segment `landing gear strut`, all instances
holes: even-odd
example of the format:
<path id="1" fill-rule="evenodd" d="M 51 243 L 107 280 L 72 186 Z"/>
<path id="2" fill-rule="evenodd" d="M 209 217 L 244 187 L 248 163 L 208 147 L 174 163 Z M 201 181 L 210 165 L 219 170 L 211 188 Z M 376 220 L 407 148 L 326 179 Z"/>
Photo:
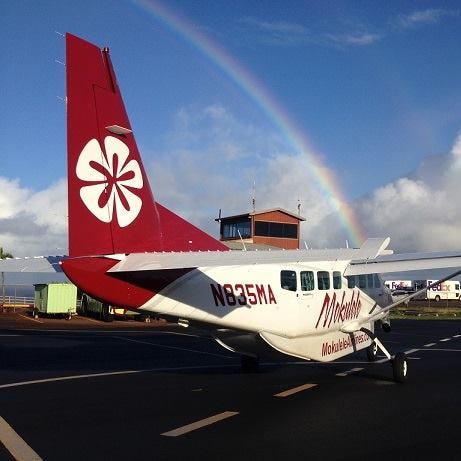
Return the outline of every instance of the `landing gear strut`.
<path id="1" fill-rule="evenodd" d="M 374 333 L 369 330 L 365 328 L 362 328 L 361 331 L 365 332 L 373 341 L 371 345 L 367 349 L 367 356 L 370 361 L 376 360 L 378 348 L 383 352 L 392 365 L 393 375 L 395 381 L 401 383 L 402 383 L 407 379 L 408 365 L 407 359 L 405 354 L 401 352 L 396 353 L 393 358 L 388 351 Z"/>

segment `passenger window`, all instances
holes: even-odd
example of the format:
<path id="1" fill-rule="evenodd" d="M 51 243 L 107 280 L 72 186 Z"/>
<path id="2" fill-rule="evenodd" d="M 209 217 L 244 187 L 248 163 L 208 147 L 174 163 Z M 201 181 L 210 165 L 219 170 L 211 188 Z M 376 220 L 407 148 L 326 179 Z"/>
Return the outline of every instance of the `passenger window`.
<path id="1" fill-rule="evenodd" d="M 314 272 L 312 271 L 302 271 L 300 275 L 301 277 L 301 290 L 304 291 L 310 291 L 314 290 L 315 286 L 314 285 Z"/>
<path id="2" fill-rule="evenodd" d="M 333 288 L 336 289 L 341 289 L 342 287 L 342 281 L 341 272 L 337 271 L 334 271 L 333 274 Z"/>
<path id="3" fill-rule="evenodd" d="M 321 290 L 326 290 L 330 289 L 330 281 L 329 272 L 323 271 L 319 271 L 317 274 L 318 289 Z"/>
<path id="4" fill-rule="evenodd" d="M 368 288 L 372 288 L 374 287 L 373 280 L 373 274 L 368 274 L 367 277 L 367 284 Z"/>
<path id="5" fill-rule="evenodd" d="M 366 275 L 359 275 L 359 288 L 364 289 L 362 288 L 366 288 Z"/>
<path id="6" fill-rule="evenodd" d="M 381 288 L 381 282 L 378 275 L 376 274 L 374 274 L 374 284 L 375 288 Z"/>
<path id="7" fill-rule="evenodd" d="M 346 276 L 348 283 L 348 288 L 353 289 L 351 288 L 355 288 L 356 285 L 355 282 L 355 276 Z"/>
<path id="8" fill-rule="evenodd" d="M 281 271 L 281 288 L 286 290 L 295 291 L 297 290 L 296 272 L 292 271 L 285 270 Z"/>

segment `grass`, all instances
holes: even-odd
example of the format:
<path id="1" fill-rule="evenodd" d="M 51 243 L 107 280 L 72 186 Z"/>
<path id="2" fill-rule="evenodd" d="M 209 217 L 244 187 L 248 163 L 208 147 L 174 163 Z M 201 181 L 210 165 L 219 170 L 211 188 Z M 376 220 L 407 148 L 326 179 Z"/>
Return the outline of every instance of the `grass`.
<path id="1" fill-rule="evenodd" d="M 390 315 L 391 319 L 420 319 L 443 320 L 461 320 L 461 306 L 459 303 L 449 306 L 443 306 L 431 305 L 431 306 L 414 303 L 410 303 L 408 306 L 404 305 L 399 306 L 392 310 Z"/>

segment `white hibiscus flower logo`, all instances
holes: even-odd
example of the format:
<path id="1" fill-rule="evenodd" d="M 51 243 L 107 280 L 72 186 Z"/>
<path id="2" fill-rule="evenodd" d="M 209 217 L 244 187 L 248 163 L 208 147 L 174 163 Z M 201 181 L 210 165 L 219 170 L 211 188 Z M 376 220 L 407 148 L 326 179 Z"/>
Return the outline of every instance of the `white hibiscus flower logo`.
<path id="1" fill-rule="evenodd" d="M 126 144 L 114 137 L 108 135 L 104 141 L 106 156 L 102 152 L 99 142 L 95 139 L 91 139 L 84 147 L 79 157 L 76 168 L 76 173 L 79 179 L 89 184 L 80 188 L 80 197 L 90 212 L 101 221 L 107 223 L 112 221 L 115 214 L 119 226 L 123 228 L 132 223 L 138 215 L 142 206 L 142 199 L 133 191 L 143 187 L 143 180 L 139 164 L 136 160 L 132 159 L 128 161 L 129 149 Z"/>

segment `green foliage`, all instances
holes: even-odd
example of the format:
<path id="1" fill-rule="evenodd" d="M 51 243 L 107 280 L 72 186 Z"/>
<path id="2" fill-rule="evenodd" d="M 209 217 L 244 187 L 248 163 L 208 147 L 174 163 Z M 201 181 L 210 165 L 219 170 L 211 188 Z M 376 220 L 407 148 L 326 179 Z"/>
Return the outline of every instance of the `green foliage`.
<path id="1" fill-rule="evenodd" d="M 0 259 L 12 258 L 13 257 L 12 254 L 8 253 L 9 252 L 4 252 L 3 247 L 0 247 Z"/>

